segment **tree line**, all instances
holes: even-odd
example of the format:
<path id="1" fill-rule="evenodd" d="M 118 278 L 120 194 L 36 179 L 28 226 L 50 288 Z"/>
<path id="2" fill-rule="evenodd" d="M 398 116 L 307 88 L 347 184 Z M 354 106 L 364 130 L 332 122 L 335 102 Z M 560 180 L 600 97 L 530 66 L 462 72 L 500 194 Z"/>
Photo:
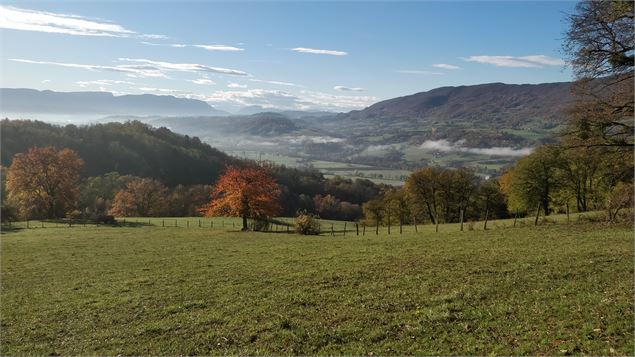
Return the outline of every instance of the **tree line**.
<path id="1" fill-rule="evenodd" d="M 2 220 L 29 219 L 48 219 L 68 217 L 94 220 L 109 215 L 123 217 L 138 216 L 198 216 L 203 214 L 199 209 L 210 200 L 216 180 L 211 178 L 207 184 L 199 184 L 167 186 L 160 179 L 119 173 L 115 171 L 96 176 L 82 177 L 86 163 L 76 151 L 66 148 L 60 150 L 48 145 L 48 147 L 33 147 L 24 152 L 15 155 L 9 168 L 0 167 L 2 186 Z M 318 171 L 304 171 L 266 163 L 262 167 L 275 181 L 280 193 L 276 197 L 281 209 L 279 213 L 286 216 L 293 216 L 299 211 L 313 212 L 326 218 L 356 220 L 362 216 L 361 204 L 379 193 L 380 187 L 369 180 L 336 178 L 326 180 Z M 254 167 L 257 163 L 243 160 L 237 165 L 227 165 L 231 167 Z"/>
<path id="2" fill-rule="evenodd" d="M 500 218 L 504 218 L 508 216 L 507 208 L 503 193 L 496 179 L 484 179 L 475 174 L 473 170 L 465 168 L 455 169 L 448 169 L 437 167 L 427 167 L 418 170 L 409 175 L 404 186 L 399 188 L 389 187 L 382 191 L 380 195 L 364 204 L 363 208 L 367 223 L 371 225 L 377 225 L 441 223 L 449 223 L 472 220 Z"/>

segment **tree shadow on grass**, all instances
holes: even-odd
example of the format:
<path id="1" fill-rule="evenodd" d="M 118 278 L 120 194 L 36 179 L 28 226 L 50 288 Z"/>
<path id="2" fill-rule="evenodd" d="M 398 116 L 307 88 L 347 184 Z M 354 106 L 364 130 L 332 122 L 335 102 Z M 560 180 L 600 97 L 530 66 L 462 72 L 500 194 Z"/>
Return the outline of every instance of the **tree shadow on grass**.
<path id="1" fill-rule="evenodd" d="M 89 219 L 84 220 L 80 219 L 74 219 L 72 220 L 63 218 L 61 219 L 50 219 L 39 221 L 44 223 L 44 228 L 62 228 L 85 227 L 89 226 L 92 227 L 127 227 L 136 228 L 140 227 L 155 226 L 147 222 L 132 221 L 122 220 L 116 220 L 113 222 L 101 222 Z M 36 225 L 32 228 L 41 228 Z"/>
<path id="2" fill-rule="evenodd" d="M 3 224 L 0 228 L 0 235 L 15 233 L 22 231 L 24 228 L 21 227 L 9 226 L 5 224 Z"/>

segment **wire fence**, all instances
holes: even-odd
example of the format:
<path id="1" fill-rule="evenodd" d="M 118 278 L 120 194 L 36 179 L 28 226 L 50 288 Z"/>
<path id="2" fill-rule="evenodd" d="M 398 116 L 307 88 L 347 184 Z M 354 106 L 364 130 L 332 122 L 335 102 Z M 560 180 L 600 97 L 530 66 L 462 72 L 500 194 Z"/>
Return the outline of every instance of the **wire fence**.
<path id="1" fill-rule="evenodd" d="M 470 231 L 520 227 L 540 224 L 571 223 L 580 222 L 582 215 L 572 218 L 561 215 L 554 215 L 538 221 L 530 217 L 483 221 L 471 221 L 460 223 L 405 225 L 368 225 L 363 222 L 354 222 L 319 220 L 319 234 L 327 236 L 341 236 L 396 235 L 418 233 L 432 233 L 458 231 Z M 40 220 L 34 220 L 14 222 L 7 222 L 2 224 L 2 231 L 7 231 L 29 229 L 81 228 L 102 227 L 149 227 L 169 229 L 199 229 L 233 231 L 240 231 L 243 227 L 242 219 L 235 217 L 123 217 L 110 224 L 78 219 Z M 278 218 L 265 223 L 248 219 L 248 230 L 256 230 L 254 224 L 259 224 L 258 231 L 269 233 L 295 233 L 294 218 Z"/>

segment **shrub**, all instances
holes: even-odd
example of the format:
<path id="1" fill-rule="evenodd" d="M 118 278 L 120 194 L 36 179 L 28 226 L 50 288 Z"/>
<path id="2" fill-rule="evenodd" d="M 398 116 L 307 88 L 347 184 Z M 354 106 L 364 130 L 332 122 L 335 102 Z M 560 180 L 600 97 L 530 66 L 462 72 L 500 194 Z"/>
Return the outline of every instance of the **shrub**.
<path id="1" fill-rule="evenodd" d="M 302 235 L 318 235 L 320 230 L 319 223 L 316 216 L 309 214 L 305 212 L 301 212 L 295 219 L 295 232 Z"/>
<path id="2" fill-rule="evenodd" d="M 263 232 L 269 231 L 271 227 L 271 223 L 268 219 L 264 218 L 259 218 L 252 221 L 251 227 L 253 231 L 265 231 Z"/>
<path id="3" fill-rule="evenodd" d="M 17 211 L 14 207 L 4 204 L 0 206 L 0 222 L 4 223 L 9 222 L 16 221 L 18 220 L 18 216 Z"/>
<path id="4" fill-rule="evenodd" d="M 69 212 L 68 211 L 66 215 L 68 219 L 76 220 L 82 218 L 82 212 L 81 212 L 78 210 L 73 210 Z"/>
<path id="5" fill-rule="evenodd" d="M 116 222 L 115 217 L 111 215 L 99 215 L 94 219 L 95 223 L 100 224 L 115 224 Z"/>

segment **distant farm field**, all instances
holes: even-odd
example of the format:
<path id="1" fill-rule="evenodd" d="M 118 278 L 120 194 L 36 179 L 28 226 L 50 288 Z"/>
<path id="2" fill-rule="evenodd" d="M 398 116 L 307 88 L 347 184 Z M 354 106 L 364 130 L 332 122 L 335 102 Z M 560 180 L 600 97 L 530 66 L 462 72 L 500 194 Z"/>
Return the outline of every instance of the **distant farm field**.
<path id="1" fill-rule="evenodd" d="M 24 229 L 1 234 L 1 355 L 331 355 L 335 354 L 358 355 L 564 355 L 568 354 L 634 355 L 633 293 L 633 229 L 583 224 L 509 227 L 511 222 L 491 222 L 491 230 L 458 231 L 457 226 L 441 226 L 438 234 L 428 225 L 415 234 L 411 226 L 400 236 L 396 227 L 389 236 L 384 227 L 378 236 L 368 226 L 364 236 L 350 232 L 310 237 L 284 233 L 241 233 L 229 227 L 208 226 L 190 218 L 189 227 L 162 227 L 163 219 L 154 219 L 148 227 L 140 217 L 132 226 L 119 227 L 65 226 Z M 341 223 L 323 222 L 323 227 L 336 227 Z"/>

